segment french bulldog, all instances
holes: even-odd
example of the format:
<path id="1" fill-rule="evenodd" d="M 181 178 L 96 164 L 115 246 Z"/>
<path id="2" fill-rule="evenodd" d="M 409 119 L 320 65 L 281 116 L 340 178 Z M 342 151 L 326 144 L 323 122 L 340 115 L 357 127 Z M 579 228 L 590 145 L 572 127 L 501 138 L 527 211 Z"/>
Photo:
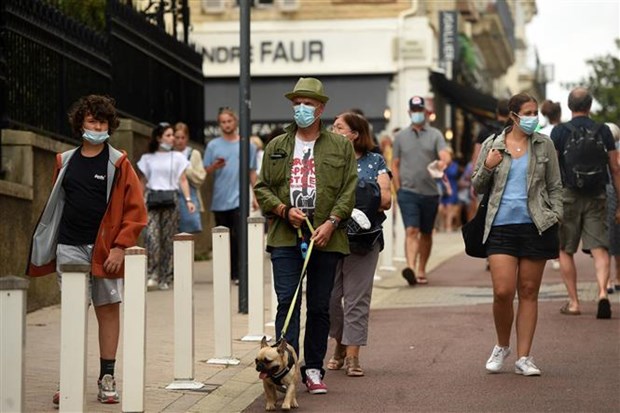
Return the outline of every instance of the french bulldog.
<path id="1" fill-rule="evenodd" d="M 282 339 L 273 346 L 269 345 L 265 337 L 261 341 L 261 346 L 255 361 L 257 371 L 260 372 L 259 378 L 263 380 L 263 384 L 266 401 L 265 410 L 272 411 L 276 409 L 277 393 L 277 389 L 285 389 L 285 396 L 281 408 L 287 410 L 298 407 L 296 396 L 296 385 L 299 381 L 300 371 L 297 354 L 292 346 Z"/>

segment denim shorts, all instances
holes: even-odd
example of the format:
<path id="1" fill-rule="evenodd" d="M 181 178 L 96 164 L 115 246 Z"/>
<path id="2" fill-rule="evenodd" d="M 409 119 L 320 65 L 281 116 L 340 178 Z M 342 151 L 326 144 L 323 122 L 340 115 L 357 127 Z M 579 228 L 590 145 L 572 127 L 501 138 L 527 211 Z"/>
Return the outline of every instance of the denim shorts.
<path id="1" fill-rule="evenodd" d="M 419 228 L 421 233 L 427 234 L 431 234 L 433 231 L 439 203 L 439 195 L 430 195 L 432 196 L 418 194 L 407 190 L 399 189 L 397 193 L 397 198 L 403 221 L 405 228 L 412 227 Z"/>
<path id="2" fill-rule="evenodd" d="M 559 248 L 558 225 L 554 225 L 540 234 L 538 230 L 534 224 L 510 224 L 508 225 L 493 226 L 488 237 L 486 246 L 488 255 L 499 254 L 505 254 L 519 258 L 542 259 L 556 259 L 559 255 Z"/>

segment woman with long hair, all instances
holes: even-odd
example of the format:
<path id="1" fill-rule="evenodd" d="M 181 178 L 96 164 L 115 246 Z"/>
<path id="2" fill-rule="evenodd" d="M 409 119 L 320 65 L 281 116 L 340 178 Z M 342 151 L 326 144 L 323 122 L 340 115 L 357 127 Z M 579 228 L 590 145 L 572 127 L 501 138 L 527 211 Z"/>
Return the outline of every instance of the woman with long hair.
<path id="1" fill-rule="evenodd" d="M 141 157 L 137 164 L 142 175 L 141 180 L 145 188 L 148 213 L 148 220 L 145 240 L 148 260 L 147 267 L 148 278 L 147 287 L 152 288 L 159 287 L 160 291 L 169 289 L 173 279 L 173 235 L 177 233 L 179 222 L 179 202 L 177 192 L 180 188 L 189 210 L 192 214 L 196 208 L 191 199 L 189 186 L 185 171 L 190 162 L 178 151 L 173 151 L 174 133 L 172 126 L 167 123 L 160 123 L 153 130 L 148 152 Z"/>
<path id="2" fill-rule="evenodd" d="M 337 370 L 345 365 L 347 375 L 352 377 L 365 375 L 359 361 L 360 347 L 367 345 L 369 313 L 374 276 L 380 251 L 383 247 L 381 224 L 385 217 L 383 211 L 391 208 L 391 189 L 389 172 L 384 159 L 381 155 L 370 151 L 374 148 L 368 121 L 360 115 L 348 112 L 338 115 L 334 122 L 333 131 L 344 136 L 352 142 L 357 160 L 358 180 L 370 183 L 366 187 L 376 183 L 379 189 L 375 194 L 375 211 L 369 211 L 365 214 L 368 220 L 366 233 L 355 234 L 355 237 L 364 241 L 356 243 L 352 241 L 351 230 L 349 237 L 351 254 L 342 259 L 337 268 L 330 303 L 330 336 L 336 340 L 334 355 L 327 364 L 328 369 Z M 352 220 L 359 221 L 359 210 L 354 209 Z M 360 202 L 365 201 L 358 196 L 356 202 L 356 208 L 362 208 Z"/>
<path id="3" fill-rule="evenodd" d="M 558 159 L 554 145 L 549 137 L 535 132 L 538 122 L 538 105 L 536 100 L 528 94 L 520 93 L 512 97 L 508 103 L 510 113 L 506 128 L 495 138 L 484 141 L 472 178 L 472 183 L 477 193 L 481 194 L 490 190 L 490 194 L 483 240 L 486 244 L 493 288 L 493 313 L 496 330 L 497 342 L 486 364 L 486 369 L 491 373 L 498 373 L 511 352 L 510 339 L 514 317 L 513 300 L 518 292 L 518 302 L 516 318 L 517 358 L 514 372 L 527 376 L 541 375 L 540 369 L 535 365 L 531 356 L 532 343 L 537 322 L 538 296 L 546 260 L 557 258 L 559 254 L 558 224 L 562 216 L 562 186 Z"/>

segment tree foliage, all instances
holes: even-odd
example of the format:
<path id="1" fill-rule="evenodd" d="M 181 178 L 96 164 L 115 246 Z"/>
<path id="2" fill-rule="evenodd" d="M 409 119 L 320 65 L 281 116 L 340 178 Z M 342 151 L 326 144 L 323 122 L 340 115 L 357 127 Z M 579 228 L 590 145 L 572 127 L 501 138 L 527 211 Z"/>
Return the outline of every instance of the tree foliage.
<path id="1" fill-rule="evenodd" d="M 620 50 L 620 39 L 615 39 L 616 53 L 612 53 L 585 61 L 590 67 L 590 72 L 587 77 L 582 79 L 579 85 L 587 87 L 600 106 L 598 110 L 592 113 L 593 119 L 599 122 L 609 122 L 620 123 L 620 59 L 618 58 Z M 567 84 L 566 87 L 571 88 L 577 86 L 577 84 Z"/>
<path id="2" fill-rule="evenodd" d="M 106 0 L 48 0 L 49 3 L 60 10 L 65 14 L 94 30 L 101 31 L 105 30 L 106 24 Z"/>

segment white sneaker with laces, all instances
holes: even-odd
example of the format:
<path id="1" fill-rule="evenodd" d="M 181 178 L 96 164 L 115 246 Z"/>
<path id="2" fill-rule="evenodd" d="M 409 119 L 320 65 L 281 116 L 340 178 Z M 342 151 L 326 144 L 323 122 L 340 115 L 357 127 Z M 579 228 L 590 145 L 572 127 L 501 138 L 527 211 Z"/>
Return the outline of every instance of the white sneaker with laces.
<path id="1" fill-rule="evenodd" d="M 515 373 L 520 374 L 526 376 L 540 376 L 541 372 L 534 363 L 532 356 L 524 356 L 515 362 Z"/>
<path id="2" fill-rule="evenodd" d="M 510 347 L 502 347 L 495 345 L 493 349 L 492 353 L 490 357 L 486 363 L 486 370 L 491 373 L 498 373 L 501 369 L 506 358 L 510 355 L 511 351 Z"/>
<path id="3" fill-rule="evenodd" d="M 158 287 L 158 281 L 154 279 L 150 278 L 149 278 L 147 282 L 147 288 L 154 288 Z"/>

